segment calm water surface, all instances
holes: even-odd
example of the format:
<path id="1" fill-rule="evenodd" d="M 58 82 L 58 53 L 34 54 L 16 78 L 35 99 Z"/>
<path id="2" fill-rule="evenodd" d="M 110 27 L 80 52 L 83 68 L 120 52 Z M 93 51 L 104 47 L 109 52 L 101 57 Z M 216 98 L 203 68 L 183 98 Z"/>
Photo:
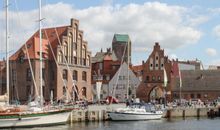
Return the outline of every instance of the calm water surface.
<path id="1" fill-rule="evenodd" d="M 220 130 L 220 118 L 216 118 L 212 119 L 204 118 L 196 119 L 198 118 L 187 118 L 185 119 L 179 118 L 175 119 L 170 119 L 172 120 L 164 119 L 160 120 L 140 121 L 136 121 L 116 122 L 112 121 L 100 122 L 95 122 L 83 123 L 85 122 L 79 123 L 75 123 L 71 125 L 61 125 L 59 126 L 47 127 L 31 128 L 31 130 Z"/>

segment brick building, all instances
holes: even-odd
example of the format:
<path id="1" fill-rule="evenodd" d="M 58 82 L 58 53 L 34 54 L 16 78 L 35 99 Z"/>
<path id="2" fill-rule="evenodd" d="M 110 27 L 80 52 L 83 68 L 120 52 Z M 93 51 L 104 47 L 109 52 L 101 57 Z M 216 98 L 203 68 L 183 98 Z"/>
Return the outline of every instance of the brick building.
<path id="1" fill-rule="evenodd" d="M 97 54 L 93 57 L 92 58 L 92 78 L 93 94 L 94 94 L 93 98 L 95 102 L 97 98 L 97 87 L 96 82 L 102 82 L 100 97 L 102 101 L 103 100 L 108 96 L 112 96 L 111 90 L 111 86 L 109 86 L 109 84 L 113 77 L 117 77 L 115 75 L 118 70 L 123 62 L 127 62 L 128 60 L 128 58 L 131 65 L 131 41 L 128 35 L 126 34 L 114 34 L 114 36 L 112 42 L 112 51 L 111 48 L 108 48 L 106 52 L 101 51 L 96 53 Z M 129 50 L 129 59 L 128 57 L 128 49 Z M 122 98 L 121 101 L 124 101 Z M 125 86 L 124 89 L 126 89 Z M 129 44 L 129 48 L 128 46 Z"/>
<path id="2" fill-rule="evenodd" d="M 181 98 L 189 100 L 192 99 L 199 99 L 203 101 L 212 101 L 220 97 L 220 70 L 184 70 L 179 67 L 180 66 L 178 62 L 173 62 L 172 69 L 173 73 L 172 78 L 172 95 L 173 99 L 179 99 L 181 95 Z M 181 76 L 179 74 L 179 68 Z M 180 82 L 183 84 L 181 85 L 180 86 Z M 180 76 L 181 78 L 181 82 L 180 80 Z M 181 90 L 181 94 L 180 96 L 180 92 Z"/>
<path id="3" fill-rule="evenodd" d="M 83 35 L 83 31 L 79 30 L 79 20 L 71 19 L 70 25 L 66 26 L 42 29 L 43 61 L 43 66 L 42 70 L 43 74 L 43 94 L 46 101 L 48 101 L 50 98 L 52 92 L 55 100 L 63 99 L 67 97 L 69 99 L 76 100 L 85 98 L 88 100 L 92 100 L 91 87 L 91 66 L 90 61 L 91 53 L 88 49 L 88 43 L 84 40 Z M 10 58 L 10 99 L 14 100 L 17 99 L 22 102 L 26 102 L 30 97 L 34 98 L 39 90 L 39 50 L 39 31 L 37 31 L 29 40 L 14 54 Z M 33 75 L 32 77 L 31 69 L 28 58 L 29 59 L 33 70 Z M 36 85 L 34 84 L 34 80 L 36 81 Z M 79 93 L 79 97 L 77 96 Z"/>
<path id="4" fill-rule="evenodd" d="M 109 47 L 106 52 L 101 51 L 96 53 L 97 54 L 93 57 L 92 58 L 92 84 L 93 100 L 96 101 L 97 101 L 97 87 L 96 82 L 100 82 L 102 83 L 101 88 L 100 96 L 100 100 L 105 100 L 107 96 L 111 95 L 110 94 L 109 87 L 109 83 L 112 78 L 115 74 L 119 68 L 121 63 L 117 58 L 114 53 Z"/>
<path id="5" fill-rule="evenodd" d="M 167 99 L 171 100 L 171 74 L 170 76 L 171 68 L 171 62 L 168 58 L 168 57 L 164 55 L 164 50 L 161 49 L 159 43 L 155 43 L 152 53 L 151 53 L 145 63 L 143 60 L 142 66 L 135 67 L 133 68 L 136 73 L 139 73 L 139 75 L 142 79 L 142 81 L 137 90 L 137 97 L 141 99 L 141 100 L 148 101 L 159 99 L 161 100 L 165 97 L 164 96 L 163 92 L 165 88 L 165 91 L 167 92 Z M 166 70 L 168 81 L 168 85 L 165 87 L 164 86 L 164 69 Z"/>
<path id="6" fill-rule="evenodd" d="M 0 95 L 4 95 L 6 92 L 6 69 L 5 64 L 6 64 L 5 60 L 1 61 L 0 62 Z"/>

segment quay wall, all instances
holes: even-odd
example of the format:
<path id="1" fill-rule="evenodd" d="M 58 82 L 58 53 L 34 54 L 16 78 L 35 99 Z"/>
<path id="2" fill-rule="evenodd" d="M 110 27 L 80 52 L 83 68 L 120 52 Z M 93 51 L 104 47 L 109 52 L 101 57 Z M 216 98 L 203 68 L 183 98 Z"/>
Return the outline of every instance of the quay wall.
<path id="1" fill-rule="evenodd" d="M 88 108 L 84 109 L 81 109 L 73 110 L 70 115 L 69 120 L 70 122 L 74 122 L 89 121 L 100 121 L 107 120 L 109 119 L 107 111 L 112 111 L 118 108 L 125 108 L 126 106 L 126 104 L 112 104 L 110 105 L 89 105 Z"/>
<path id="2" fill-rule="evenodd" d="M 127 106 L 124 104 L 114 104 L 110 105 L 90 105 L 85 109 L 81 109 L 73 110 L 71 113 L 69 120 L 69 122 L 75 122 L 92 121 L 102 121 L 109 120 L 108 111 L 112 111 L 118 108 L 124 108 Z M 207 116 L 208 117 L 217 116 L 215 115 L 219 116 L 220 114 L 220 109 L 216 107 L 211 107 L 195 108 L 189 107 L 191 108 L 187 108 L 183 107 L 185 108 L 171 108 L 167 109 L 163 116 L 165 118 L 174 118 L 183 117 L 181 118 L 190 117 L 203 117 Z M 211 113 L 212 114 L 211 116 L 209 114 Z"/>
<path id="3" fill-rule="evenodd" d="M 168 109 L 164 115 L 164 117 L 170 118 L 181 117 L 201 117 L 208 116 L 208 114 L 210 111 L 211 110 L 216 111 L 214 112 L 218 112 L 218 108 L 210 107 L 205 107 L 203 108 L 178 108 Z"/>

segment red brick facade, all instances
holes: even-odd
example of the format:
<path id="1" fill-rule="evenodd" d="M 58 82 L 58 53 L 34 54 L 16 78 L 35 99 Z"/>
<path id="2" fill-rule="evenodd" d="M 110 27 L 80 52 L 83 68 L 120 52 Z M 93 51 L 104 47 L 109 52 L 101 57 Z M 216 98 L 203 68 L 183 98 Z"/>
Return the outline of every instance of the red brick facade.
<path id="1" fill-rule="evenodd" d="M 92 100 L 91 87 L 91 53 L 88 49 L 88 43 L 84 40 L 83 35 L 83 31 L 79 30 L 79 21 L 71 18 L 71 24 L 67 26 L 42 29 L 43 59 L 43 94 L 46 101 L 49 101 L 50 99 L 51 92 L 53 92 L 54 100 L 64 99 L 64 97 L 68 96 L 68 98 L 73 100 L 82 99 Z M 10 57 L 10 99 L 13 100 L 17 99 L 24 103 L 31 97 L 32 99 L 36 97 L 36 94 L 38 94 L 39 88 L 39 33 L 38 31 L 25 43 L 27 46 L 23 45 L 17 52 Z M 28 58 L 30 59 L 31 65 L 33 69 L 33 76 L 32 76 Z M 73 84 L 75 84 L 77 92 L 80 97 L 76 96 L 76 91 L 74 94 L 74 89 Z M 36 80 L 36 87 L 33 81 Z"/>
<path id="2" fill-rule="evenodd" d="M 171 88 L 170 84 L 171 78 L 170 74 L 171 70 L 171 61 L 169 61 L 168 57 L 164 55 L 164 50 L 161 49 L 159 43 L 155 43 L 154 49 L 153 50 L 146 62 L 143 62 L 142 67 L 143 68 L 142 73 L 142 81 L 137 90 L 137 97 L 141 99 L 141 100 L 148 101 L 156 99 L 163 98 L 164 84 L 164 67 L 165 69 L 167 74 L 168 80 L 168 84 L 166 88 L 165 89 L 167 93 L 167 98 L 171 99 L 170 98 Z"/>

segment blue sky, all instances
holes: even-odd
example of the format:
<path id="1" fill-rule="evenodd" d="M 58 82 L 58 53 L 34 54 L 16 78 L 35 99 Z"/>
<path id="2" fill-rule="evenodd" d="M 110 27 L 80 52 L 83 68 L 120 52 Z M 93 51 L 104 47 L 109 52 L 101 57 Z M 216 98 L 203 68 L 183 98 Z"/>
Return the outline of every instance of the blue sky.
<path id="1" fill-rule="evenodd" d="M 80 27 L 84 32 L 85 38 L 88 42 L 93 55 L 102 48 L 110 47 L 112 38 L 114 33 L 127 33 L 131 36 L 133 51 L 132 58 L 133 64 L 140 64 L 142 60 L 146 60 L 153 47 L 154 42 L 160 42 L 161 47 L 165 49 L 165 53 L 171 58 L 177 58 L 185 60 L 193 60 L 197 58 L 203 62 L 204 66 L 215 64 L 216 65 L 220 65 L 220 44 L 220 0 L 214 0 L 209 1 L 205 0 L 160 0 L 156 1 L 150 0 L 149 1 L 143 0 L 133 1 L 135 0 L 88 0 L 42 0 L 43 8 L 42 14 L 45 19 L 43 26 L 57 26 L 69 24 L 69 19 L 73 17 L 80 20 Z M 17 50 L 37 29 L 37 18 L 38 0 L 33 0 L 29 1 L 25 0 L 10 0 L 10 10 L 12 15 L 10 20 L 11 36 L 10 40 L 13 45 L 11 50 Z M 0 3 L 1 10 L 0 17 L 0 29 L 2 30 L 0 35 L 1 41 L 0 58 L 3 58 L 4 46 L 4 19 L 3 0 Z"/>

